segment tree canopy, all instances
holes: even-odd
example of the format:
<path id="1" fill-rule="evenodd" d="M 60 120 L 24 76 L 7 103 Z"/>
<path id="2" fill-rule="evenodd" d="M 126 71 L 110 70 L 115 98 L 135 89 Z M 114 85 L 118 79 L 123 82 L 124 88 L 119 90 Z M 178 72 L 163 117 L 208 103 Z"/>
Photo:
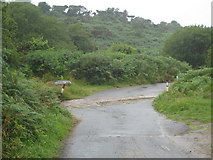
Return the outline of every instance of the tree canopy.
<path id="1" fill-rule="evenodd" d="M 24 45 L 33 39 L 41 39 L 41 36 L 44 41 L 48 41 L 49 47 L 60 48 L 64 48 L 73 50 L 78 49 L 84 51 L 91 51 L 96 48 L 91 39 L 91 35 L 82 25 L 78 24 L 67 24 L 62 20 L 53 16 L 46 15 L 43 13 L 47 13 L 54 12 L 61 13 L 67 6 L 62 7 L 54 6 L 52 11 L 50 11 L 50 6 L 44 2 L 40 2 L 38 7 L 33 5 L 29 3 L 14 3 L 6 4 L 3 8 L 3 38 L 4 36 L 3 43 L 4 47 L 10 48 L 14 45 L 18 46 L 17 48 L 21 49 L 25 47 Z M 21 52 L 26 50 L 22 49 Z"/>
<path id="2" fill-rule="evenodd" d="M 209 49 L 211 45 L 211 32 L 210 28 L 207 28 L 199 26 L 191 26 L 189 27 L 185 27 L 181 29 L 172 35 L 165 43 L 164 47 L 162 51 L 164 54 L 172 56 L 172 57 L 182 61 L 185 61 L 192 65 L 192 66 L 197 67 L 205 64 L 206 57 Z"/>

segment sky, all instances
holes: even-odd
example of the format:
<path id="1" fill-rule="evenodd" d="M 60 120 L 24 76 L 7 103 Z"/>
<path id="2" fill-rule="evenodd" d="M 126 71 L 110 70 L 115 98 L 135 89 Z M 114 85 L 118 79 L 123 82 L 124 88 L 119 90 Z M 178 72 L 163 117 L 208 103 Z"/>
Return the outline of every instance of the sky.
<path id="1" fill-rule="evenodd" d="M 198 25 L 203 25 L 209 27 L 211 26 L 211 0 L 31 0 L 32 3 L 36 5 L 40 2 L 47 2 L 50 6 L 55 5 L 81 5 L 85 7 L 89 10 L 95 11 L 98 10 L 105 10 L 110 7 L 118 8 L 122 11 L 127 10 L 129 15 L 133 15 L 137 17 L 141 17 L 147 19 L 149 19 L 156 24 L 158 24 L 162 21 L 169 23 L 173 20 L 177 21 L 179 23 L 183 26 Z"/>

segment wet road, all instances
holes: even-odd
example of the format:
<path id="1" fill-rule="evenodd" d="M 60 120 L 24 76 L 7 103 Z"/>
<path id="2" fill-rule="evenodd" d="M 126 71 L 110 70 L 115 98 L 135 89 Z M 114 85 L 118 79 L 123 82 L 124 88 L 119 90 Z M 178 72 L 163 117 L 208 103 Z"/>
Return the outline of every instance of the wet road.
<path id="1" fill-rule="evenodd" d="M 176 136 L 187 131 L 188 127 L 181 123 L 172 121 L 167 119 L 155 111 L 152 105 L 153 99 L 142 99 L 144 100 L 128 101 L 124 103 L 111 103 L 107 105 L 93 105 L 85 107 L 81 106 L 70 106 L 73 101 L 68 101 L 63 105 L 67 106 L 71 113 L 81 121 L 76 127 L 69 138 L 64 143 L 64 148 L 60 154 L 60 158 L 186 158 L 193 157 L 190 153 L 184 150 L 181 146 L 176 144 L 172 137 Z M 106 91 L 87 97 L 86 99 L 96 100 L 100 98 L 121 98 L 135 96 L 156 96 L 165 90 L 165 84 L 157 84 L 153 85 L 148 85 L 131 87 L 127 87 L 119 89 L 113 89 Z"/>
<path id="2" fill-rule="evenodd" d="M 140 86 L 126 87 L 114 89 L 107 90 L 93 95 L 91 96 L 86 97 L 88 98 L 94 98 L 111 97 L 122 97 L 139 96 L 156 96 L 161 93 L 166 89 L 166 84 L 162 83 L 158 83 L 160 84 L 146 85 Z"/>

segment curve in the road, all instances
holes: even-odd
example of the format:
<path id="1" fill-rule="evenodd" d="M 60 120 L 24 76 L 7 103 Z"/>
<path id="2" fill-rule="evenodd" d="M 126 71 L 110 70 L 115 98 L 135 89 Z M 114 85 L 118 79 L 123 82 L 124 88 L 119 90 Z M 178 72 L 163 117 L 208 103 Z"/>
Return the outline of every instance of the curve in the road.
<path id="1" fill-rule="evenodd" d="M 186 158 L 193 157 L 192 153 L 177 145 L 172 139 L 172 137 L 184 132 L 187 131 L 188 127 L 181 123 L 168 120 L 154 110 L 152 106 L 152 99 L 146 99 L 144 100 L 140 100 L 133 103 L 125 104 L 117 104 L 115 105 L 111 104 L 107 106 L 91 106 L 82 108 L 72 107 L 68 107 L 72 114 L 82 121 L 81 122 L 72 133 L 70 137 L 64 144 L 64 148 L 60 155 L 61 158 Z M 156 96 L 165 90 L 165 84 L 157 84 L 153 85 L 149 85 L 132 87 L 128 87 L 106 91 L 87 97 L 87 99 L 116 97 L 141 96 Z"/>

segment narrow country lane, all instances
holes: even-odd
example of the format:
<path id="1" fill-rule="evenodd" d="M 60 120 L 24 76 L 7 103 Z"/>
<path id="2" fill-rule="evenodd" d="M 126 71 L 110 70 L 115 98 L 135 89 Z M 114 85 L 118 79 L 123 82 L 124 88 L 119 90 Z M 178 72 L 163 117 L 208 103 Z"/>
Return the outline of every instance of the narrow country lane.
<path id="1" fill-rule="evenodd" d="M 186 158 L 197 157 L 199 154 L 201 158 L 209 157 L 207 156 L 193 152 L 188 142 L 181 139 L 181 134 L 182 134 L 188 131 L 188 127 L 182 123 L 169 120 L 155 111 L 152 105 L 153 98 L 165 90 L 165 83 L 160 84 L 128 87 L 108 90 L 80 100 L 67 101 L 62 104 L 68 107 L 71 113 L 81 121 L 76 127 L 69 138 L 64 143 L 64 148 L 60 154 L 60 158 Z"/>

